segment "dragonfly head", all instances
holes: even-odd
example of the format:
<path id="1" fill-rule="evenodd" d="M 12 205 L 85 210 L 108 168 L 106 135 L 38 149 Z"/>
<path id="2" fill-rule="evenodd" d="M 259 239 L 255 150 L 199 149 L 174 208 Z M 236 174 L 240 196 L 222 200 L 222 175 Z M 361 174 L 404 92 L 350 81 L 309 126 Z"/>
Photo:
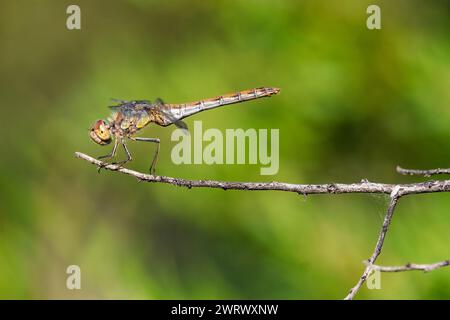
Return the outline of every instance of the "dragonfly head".
<path id="1" fill-rule="evenodd" d="M 91 139 L 96 143 L 101 145 L 105 145 L 109 144 L 112 140 L 109 124 L 103 120 L 97 120 L 92 126 L 89 134 Z"/>

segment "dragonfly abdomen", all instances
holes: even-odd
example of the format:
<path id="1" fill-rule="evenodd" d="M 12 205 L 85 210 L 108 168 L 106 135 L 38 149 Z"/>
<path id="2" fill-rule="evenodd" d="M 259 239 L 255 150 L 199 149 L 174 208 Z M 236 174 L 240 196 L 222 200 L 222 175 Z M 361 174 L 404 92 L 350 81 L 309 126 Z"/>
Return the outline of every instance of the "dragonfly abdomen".
<path id="1" fill-rule="evenodd" d="M 277 94 L 281 90 L 277 88 L 267 87 L 261 87 L 263 88 L 258 88 L 247 90 L 237 92 L 216 97 L 183 104 L 169 104 L 165 105 L 171 112 L 175 118 L 179 120 L 197 113 L 207 110 L 219 107 L 225 105 L 233 104 L 270 96 Z"/>

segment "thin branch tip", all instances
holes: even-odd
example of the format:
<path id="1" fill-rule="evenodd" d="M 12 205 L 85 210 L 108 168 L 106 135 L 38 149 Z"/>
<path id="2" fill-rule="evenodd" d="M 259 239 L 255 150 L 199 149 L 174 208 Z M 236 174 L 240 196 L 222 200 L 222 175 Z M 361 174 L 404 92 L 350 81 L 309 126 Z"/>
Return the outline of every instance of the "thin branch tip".
<path id="1" fill-rule="evenodd" d="M 424 170 L 418 169 L 406 169 L 399 166 L 397 166 L 396 169 L 397 172 L 404 175 L 414 175 L 419 176 L 430 177 L 434 175 L 449 174 L 450 174 L 450 168 L 440 168 Z"/>
<path id="2" fill-rule="evenodd" d="M 438 262 L 429 264 L 424 264 L 406 263 L 405 265 L 395 266 L 372 265 L 372 268 L 381 272 L 396 272 L 415 271 L 419 271 L 428 272 L 441 268 L 446 267 L 450 265 L 450 259 Z"/>

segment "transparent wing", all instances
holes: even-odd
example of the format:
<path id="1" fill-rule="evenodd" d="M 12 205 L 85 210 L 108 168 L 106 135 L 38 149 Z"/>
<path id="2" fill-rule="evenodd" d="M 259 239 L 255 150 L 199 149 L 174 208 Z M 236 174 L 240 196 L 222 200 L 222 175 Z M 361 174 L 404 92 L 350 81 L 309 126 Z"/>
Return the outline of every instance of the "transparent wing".
<path id="1" fill-rule="evenodd" d="M 151 110 L 153 109 L 163 115 L 167 122 L 174 125 L 179 128 L 187 131 L 188 127 L 186 123 L 178 119 L 173 115 L 168 107 L 167 108 L 162 99 L 159 98 L 153 103 L 147 100 L 130 101 L 115 99 L 111 99 L 120 104 L 113 106 L 109 106 L 110 109 L 115 112 L 120 112 L 126 115 L 132 114 L 139 111 L 144 109 Z"/>
<path id="2" fill-rule="evenodd" d="M 122 100 L 123 99 L 110 98 L 111 101 L 122 104 L 128 103 L 130 101 Z"/>
<path id="3" fill-rule="evenodd" d="M 166 107 L 162 99 L 161 98 L 157 98 L 152 106 L 152 107 L 156 109 L 163 114 L 164 118 L 165 117 L 173 124 L 177 127 L 184 130 L 188 131 L 188 127 L 186 123 L 181 120 L 177 119 L 170 111 L 170 109 Z"/>
<path id="4" fill-rule="evenodd" d="M 177 127 L 181 129 L 188 130 L 188 127 L 186 123 L 181 120 L 176 119 L 170 112 L 168 109 L 164 109 L 160 108 L 159 111 L 165 116 L 163 117 L 167 117 L 167 119 Z"/>

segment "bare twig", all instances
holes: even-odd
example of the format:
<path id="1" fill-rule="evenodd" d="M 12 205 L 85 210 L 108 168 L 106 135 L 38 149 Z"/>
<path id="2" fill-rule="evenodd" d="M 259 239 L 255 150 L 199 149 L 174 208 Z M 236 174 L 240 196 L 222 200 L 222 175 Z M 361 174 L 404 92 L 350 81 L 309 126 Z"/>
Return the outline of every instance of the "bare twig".
<path id="1" fill-rule="evenodd" d="M 381 272 L 393 272 L 416 271 L 422 271 L 427 272 L 444 267 L 445 267 L 450 265 L 450 259 L 439 262 L 430 264 L 421 264 L 407 263 L 406 265 L 398 266 L 388 266 L 372 265 L 372 269 L 377 270 Z"/>
<path id="2" fill-rule="evenodd" d="M 401 188 L 397 186 L 391 193 L 391 199 L 383 223 L 374 251 L 371 257 L 367 260 L 367 265 L 362 275 L 356 285 L 351 289 L 349 293 L 345 298 L 345 300 L 352 300 L 361 287 L 364 282 L 366 281 L 367 277 L 372 270 L 372 266 L 378 257 L 381 252 L 388 229 L 392 220 L 393 213 L 396 206 L 401 195 Z"/>
<path id="3" fill-rule="evenodd" d="M 396 169 L 398 173 L 405 175 L 417 175 L 426 177 L 430 177 L 433 175 L 446 174 L 450 174 L 450 168 L 442 169 L 440 168 L 427 170 L 407 169 L 402 168 L 398 166 L 397 167 Z"/>
<path id="4" fill-rule="evenodd" d="M 384 272 L 397 272 L 415 270 L 429 271 L 446 266 L 450 265 L 450 260 L 448 260 L 428 265 L 408 264 L 404 266 L 379 266 L 374 264 L 381 252 L 387 232 L 391 223 L 394 211 L 400 198 L 409 195 L 427 193 L 446 192 L 450 192 L 450 180 L 433 181 L 405 184 L 395 184 L 375 183 L 364 180 L 359 183 L 345 184 L 339 183 L 317 184 L 295 184 L 279 182 L 234 182 L 211 180 L 192 180 L 163 176 L 156 176 L 135 171 L 120 166 L 107 163 L 101 161 L 82 153 L 76 152 L 75 156 L 91 163 L 99 167 L 129 175 L 134 177 L 141 181 L 159 183 L 163 183 L 190 188 L 216 188 L 226 190 L 267 190 L 291 192 L 303 195 L 316 194 L 333 194 L 366 193 L 385 194 L 390 195 L 390 201 L 374 251 L 371 256 L 366 262 L 366 267 L 361 277 L 345 298 L 349 300 L 353 299 L 373 269 L 377 269 Z M 397 166 L 397 171 L 402 174 L 430 176 L 436 174 L 450 173 L 450 169 L 416 170 L 404 169 Z"/>

